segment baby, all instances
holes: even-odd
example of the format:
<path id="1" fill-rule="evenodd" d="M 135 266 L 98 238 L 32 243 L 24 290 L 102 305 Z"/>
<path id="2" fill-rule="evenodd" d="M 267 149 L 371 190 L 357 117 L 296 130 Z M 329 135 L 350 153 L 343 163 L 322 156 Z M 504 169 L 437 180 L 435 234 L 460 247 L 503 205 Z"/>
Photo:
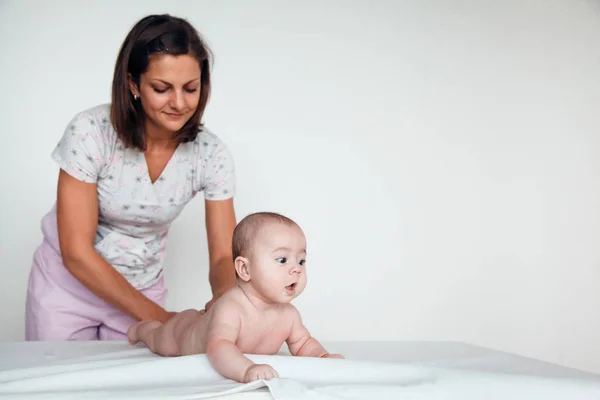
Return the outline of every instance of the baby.
<path id="1" fill-rule="evenodd" d="M 269 365 L 252 363 L 244 354 L 274 355 L 278 353 L 285 341 L 291 354 L 297 356 L 343 358 L 340 354 L 329 354 L 304 326 L 298 311 L 290 302 L 303 292 L 307 282 L 305 261 L 306 253 L 306 238 L 300 227 L 291 219 L 275 213 L 263 212 L 248 215 L 236 226 L 233 236 L 232 248 L 238 285 L 221 296 L 206 313 L 193 310 L 186 310 L 177 314 L 164 324 L 157 321 L 140 321 L 130 327 L 128 334 L 130 343 L 144 342 L 154 353 L 164 356 L 181 356 L 205 353 L 213 366 L 222 376 L 244 383 L 255 380 L 277 378 L 279 374 Z"/>

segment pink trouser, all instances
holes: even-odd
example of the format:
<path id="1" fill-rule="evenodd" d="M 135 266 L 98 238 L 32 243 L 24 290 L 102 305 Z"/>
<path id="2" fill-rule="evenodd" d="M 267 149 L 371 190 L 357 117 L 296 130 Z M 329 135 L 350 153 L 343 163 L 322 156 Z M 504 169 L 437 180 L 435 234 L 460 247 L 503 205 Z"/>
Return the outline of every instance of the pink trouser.
<path id="1" fill-rule="evenodd" d="M 35 252 L 28 285 L 26 311 L 26 340 L 31 341 L 97 340 L 127 340 L 126 333 L 130 325 L 136 322 L 135 320 L 104 301 L 90 291 L 74 277 L 70 274 L 63 264 L 61 256 L 45 239 Z M 167 291 L 164 286 L 163 277 L 155 285 L 141 291 L 144 295 L 163 307 L 167 296 Z"/>

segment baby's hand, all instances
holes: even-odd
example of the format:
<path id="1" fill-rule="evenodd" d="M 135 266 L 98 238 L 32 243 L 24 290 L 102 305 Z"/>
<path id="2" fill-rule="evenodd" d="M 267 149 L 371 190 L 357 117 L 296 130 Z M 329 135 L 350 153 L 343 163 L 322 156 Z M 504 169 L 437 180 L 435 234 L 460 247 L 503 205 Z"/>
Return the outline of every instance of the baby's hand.
<path id="1" fill-rule="evenodd" d="M 344 359 L 346 358 L 342 355 L 338 354 L 326 354 L 321 357 L 322 358 L 331 358 Z"/>
<path id="2" fill-rule="evenodd" d="M 278 374 L 270 365 L 264 364 L 256 364 L 249 367 L 244 376 L 244 383 L 247 383 L 256 380 L 264 379 L 267 380 L 274 378 L 279 378 Z"/>

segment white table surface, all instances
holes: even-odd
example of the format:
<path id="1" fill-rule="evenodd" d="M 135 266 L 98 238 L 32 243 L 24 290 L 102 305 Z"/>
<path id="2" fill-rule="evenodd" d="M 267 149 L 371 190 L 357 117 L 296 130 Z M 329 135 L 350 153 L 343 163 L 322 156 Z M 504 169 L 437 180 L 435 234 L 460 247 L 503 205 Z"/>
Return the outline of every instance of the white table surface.
<path id="1" fill-rule="evenodd" d="M 459 342 L 417 342 L 403 341 L 393 342 L 351 342 L 325 343 L 329 352 L 347 354 L 353 359 L 362 360 L 418 364 L 451 368 L 472 369 L 480 371 L 508 373 L 553 377 L 600 379 L 600 375 L 526 357 Z"/>
<path id="2" fill-rule="evenodd" d="M 323 342 L 329 352 L 344 354 L 348 359 L 383 362 L 404 363 L 462 369 L 471 369 L 481 371 L 553 377 L 578 378 L 600 380 L 600 375 L 594 374 L 525 357 L 458 342 L 416 342 L 401 341 L 397 342 Z M 123 351 L 132 348 L 128 343 L 115 341 L 95 342 L 85 342 L 0 342 L 0 371 L 12 369 L 39 366 L 58 360 Z"/>

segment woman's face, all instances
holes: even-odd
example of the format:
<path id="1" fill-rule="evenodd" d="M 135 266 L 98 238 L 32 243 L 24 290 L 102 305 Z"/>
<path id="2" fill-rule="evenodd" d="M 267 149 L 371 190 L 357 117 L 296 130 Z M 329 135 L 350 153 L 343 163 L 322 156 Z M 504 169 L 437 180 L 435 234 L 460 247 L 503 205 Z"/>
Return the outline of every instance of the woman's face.
<path id="1" fill-rule="evenodd" d="M 148 134 L 153 137 L 162 136 L 169 139 L 173 133 L 181 129 L 184 125 L 194 114 L 198 106 L 201 87 L 201 71 L 199 63 L 195 58 L 189 55 L 156 55 L 151 57 L 148 69 L 140 78 L 139 90 L 132 81 L 130 85 L 133 94 L 138 96 L 146 117 L 146 129 Z"/>

